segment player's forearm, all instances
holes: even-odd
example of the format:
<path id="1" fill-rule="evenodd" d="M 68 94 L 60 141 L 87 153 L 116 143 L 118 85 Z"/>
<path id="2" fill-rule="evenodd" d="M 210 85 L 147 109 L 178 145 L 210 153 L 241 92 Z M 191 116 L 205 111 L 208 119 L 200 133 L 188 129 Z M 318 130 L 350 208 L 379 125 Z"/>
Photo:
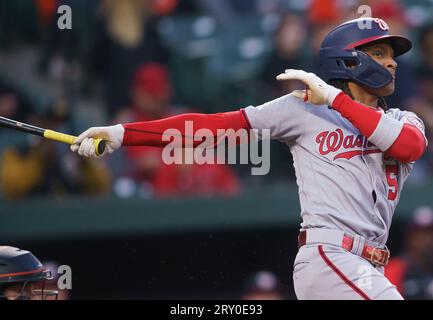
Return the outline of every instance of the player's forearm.
<path id="1" fill-rule="evenodd" d="M 382 113 L 357 102 L 352 99 L 347 95 L 342 92 L 335 99 L 332 104 L 332 108 L 340 113 L 344 117 L 350 121 L 364 136 L 368 138 L 372 137 L 379 127 L 380 123 L 382 119 Z M 397 135 L 395 132 L 394 133 L 396 139 L 401 130 L 402 124 L 395 120 L 390 118 L 393 131 L 397 131 L 398 131 Z"/>
<path id="2" fill-rule="evenodd" d="M 206 137 L 196 137 L 197 130 L 206 129 L 211 132 L 211 137 L 216 144 L 218 140 L 218 129 L 232 129 L 236 130 L 249 128 L 246 119 L 241 111 L 212 114 L 200 114 L 194 113 L 178 115 L 173 117 L 153 121 L 123 124 L 125 131 L 122 146 L 151 146 L 164 147 L 173 141 L 164 141 L 163 137 L 164 133 L 168 135 L 172 135 L 169 130 L 176 130 L 182 137 L 179 147 L 186 146 L 192 146 L 196 147 L 205 141 Z M 189 133 L 186 125 L 189 121 L 192 126 L 193 131 Z"/>
<path id="3" fill-rule="evenodd" d="M 414 161 L 420 158 L 424 152 L 426 147 L 425 139 L 418 129 L 388 116 L 379 111 L 374 110 L 366 106 L 354 101 L 346 94 L 340 93 L 333 102 L 332 108 L 339 112 L 355 126 L 358 130 L 381 150 L 398 160 L 404 162 L 409 162 Z"/>

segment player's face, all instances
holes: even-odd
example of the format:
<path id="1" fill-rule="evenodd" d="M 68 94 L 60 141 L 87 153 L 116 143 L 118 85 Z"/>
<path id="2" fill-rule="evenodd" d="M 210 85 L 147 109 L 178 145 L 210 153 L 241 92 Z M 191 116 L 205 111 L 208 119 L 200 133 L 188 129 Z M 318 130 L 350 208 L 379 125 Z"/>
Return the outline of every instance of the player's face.
<path id="1" fill-rule="evenodd" d="M 392 82 L 383 88 L 377 89 L 368 88 L 369 92 L 377 96 L 384 97 L 388 96 L 394 93 L 395 89 L 395 82 L 397 66 L 397 63 L 394 59 L 394 51 L 391 45 L 387 43 L 379 43 L 368 46 L 361 49 L 360 50 L 366 53 L 376 61 L 380 64 L 392 74 L 393 78 Z"/>
<path id="2" fill-rule="evenodd" d="M 20 283 L 9 287 L 5 290 L 4 295 L 7 300 L 57 300 L 56 294 L 48 293 L 42 290 L 43 284 L 41 283 L 35 283 L 27 284 L 23 289 L 23 285 L 24 284 Z"/>
<path id="3" fill-rule="evenodd" d="M 32 291 L 32 286 L 28 285 L 23 288 L 23 283 L 18 283 L 20 284 L 13 285 L 6 289 L 4 294 L 7 300 L 33 300 L 32 297 L 33 296 Z"/>

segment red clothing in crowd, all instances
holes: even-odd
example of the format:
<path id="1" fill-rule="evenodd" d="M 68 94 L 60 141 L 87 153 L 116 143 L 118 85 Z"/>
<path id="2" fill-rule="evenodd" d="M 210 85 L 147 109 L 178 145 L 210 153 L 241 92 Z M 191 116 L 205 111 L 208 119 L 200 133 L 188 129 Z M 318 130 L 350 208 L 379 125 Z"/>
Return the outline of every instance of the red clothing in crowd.
<path id="1" fill-rule="evenodd" d="M 400 293 L 400 294 L 404 296 L 404 282 L 405 276 L 408 266 L 407 262 L 404 259 L 400 258 L 395 258 L 390 260 L 389 264 L 386 266 L 385 271 L 385 275 L 391 283 L 397 287 L 397 289 Z"/>
<path id="2" fill-rule="evenodd" d="M 238 179 L 229 166 L 221 164 L 206 164 L 200 165 L 196 164 L 186 165 L 166 165 L 164 164 L 157 169 L 153 182 L 155 196 L 170 196 L 175 195 L 190 196 L 194 195 L 211 196 L 230 196 L 238 193 L 240 185 Z"/>

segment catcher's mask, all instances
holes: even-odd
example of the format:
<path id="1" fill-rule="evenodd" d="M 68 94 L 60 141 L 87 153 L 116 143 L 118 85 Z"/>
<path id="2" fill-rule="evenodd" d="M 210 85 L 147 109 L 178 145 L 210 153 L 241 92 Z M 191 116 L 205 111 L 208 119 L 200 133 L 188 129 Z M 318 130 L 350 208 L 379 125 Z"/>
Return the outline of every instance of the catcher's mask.
<path id="1" fill-rule="evenodd" d="M 42 300 L 53 299 L 57 300 L 58 292 L 54 290 L 45 290 L 46 281 L 52 279 L 51 272 L 45 269 L 41 263 L 31 252 L 8 246 L 0 246 L 0 299 L 5 300 Z"/>

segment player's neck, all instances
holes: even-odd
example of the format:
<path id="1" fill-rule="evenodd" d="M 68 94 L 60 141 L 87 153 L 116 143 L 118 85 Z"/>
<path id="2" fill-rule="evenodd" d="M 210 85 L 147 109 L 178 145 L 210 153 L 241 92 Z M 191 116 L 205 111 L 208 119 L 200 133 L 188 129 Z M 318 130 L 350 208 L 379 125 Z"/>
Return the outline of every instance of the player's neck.
<path id="1" fill-rule="evenodd" d="M 378 97 L 368 92 L 360 86 L 358 84 L 350 82 L 348 85 L 351 93 L 354 99 L 355 100 L 373 109 L 377 109 L 379 100 Z"/>

